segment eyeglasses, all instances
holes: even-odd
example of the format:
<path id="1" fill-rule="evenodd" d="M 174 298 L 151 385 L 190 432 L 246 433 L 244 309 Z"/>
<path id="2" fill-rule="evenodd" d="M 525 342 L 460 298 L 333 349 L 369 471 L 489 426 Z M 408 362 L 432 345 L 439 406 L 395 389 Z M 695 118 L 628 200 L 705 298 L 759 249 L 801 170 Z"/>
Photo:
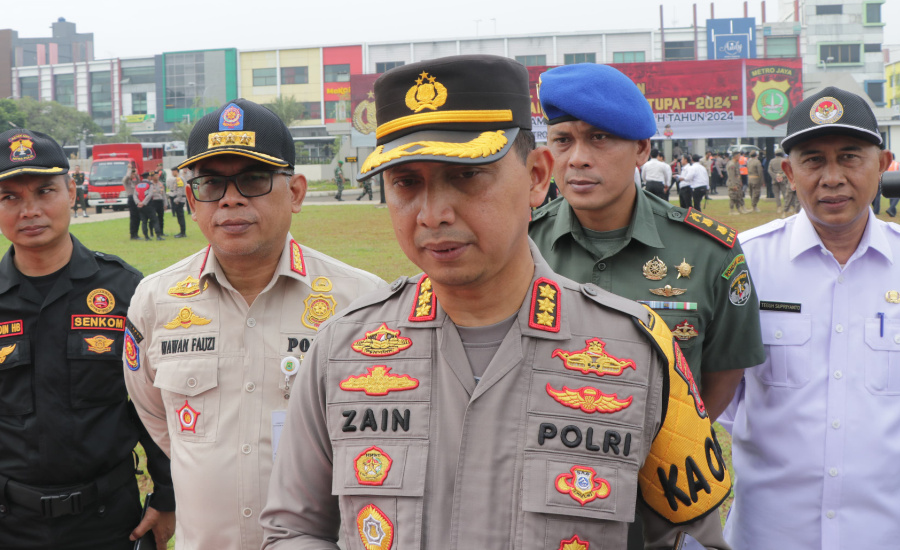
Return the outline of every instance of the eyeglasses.
<path id="1" fill-rule="evenodd" d="M 284 171 L 248 171 L 229 176 L 207 175 L 196 177 L 187 181 L 196 200 L 202 202 L 213 202 L 218 201 L 224 197 L 229 182 L 233 182 L 241 196 L 248 198 L 262 196 L 271 192 L 275 175 L 293 176 L 293 173 Z"/>

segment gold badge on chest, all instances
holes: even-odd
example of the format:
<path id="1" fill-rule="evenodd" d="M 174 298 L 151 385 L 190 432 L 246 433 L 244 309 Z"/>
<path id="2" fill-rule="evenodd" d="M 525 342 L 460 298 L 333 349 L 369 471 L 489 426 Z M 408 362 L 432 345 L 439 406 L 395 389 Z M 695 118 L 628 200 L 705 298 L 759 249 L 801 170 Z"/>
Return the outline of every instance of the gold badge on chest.
<path id="1" fill-rule="evenodd" d="M 642 270 L 645 277 L 650 280 L 662 280 L 667 274 L 667 267 L 663 261 L 656 256 L 644 264 Z"/>
<path id="2" fill-rule="evenodd" d="M 336 301 L 332 295 L 318 293 L 310 294 L 304 301 L 305 309 L 301 318 L 302 324 L 311 329 L 318 330 L 319 326 L 329 318 L 334 315 L 336 307 Z"/>

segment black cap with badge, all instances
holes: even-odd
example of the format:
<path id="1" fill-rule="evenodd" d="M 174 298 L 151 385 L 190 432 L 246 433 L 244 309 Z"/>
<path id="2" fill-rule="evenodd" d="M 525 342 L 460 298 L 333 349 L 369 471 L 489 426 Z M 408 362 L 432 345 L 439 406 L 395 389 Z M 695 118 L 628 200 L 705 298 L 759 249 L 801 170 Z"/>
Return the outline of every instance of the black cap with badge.
<path id="1" fill-rule="evenodd" d="M 524 66 L 508 58 L 484 55 L 446 57 L 407 65 L 390 70 L 376 80 L 374 87 L 378 126 L 376 130 L 377 147 L 362 164 L 358 179 L 363 180 L 397 164 L 416 161 L 435 161 L 458 164 L 487 164 L 497 161 L 508 152 L 520 129 L 531 130 L 531 104 L 528 73 Z"/>
<path id="2" fill-rule="evenodd" d="M 868 103 L 860 96 L 835 87 L 828 87 L 805 99 L 792 109 L 788 122 L 787 135 L 780 144 L 785 153 L 789 153 L 791 148 L 798 143 L 824 135 L 833 134 L 847 135 L 867 141 L 884 148 L 883 140 L 874 114 Z"/>
<path id="3" fill-rule="evenodd" d="M 187 160 L 178 165 L 178 169 L 188 167 L 200 160 L 217 155 L 230 154 L 253 158 L 278 167 L 293 167 L 295 160 L 295 149 L 292 135 L 282 120 L 270 110 L 254 102 L 241 98 L 229 102 L 215 112 L 207 114 L 198 121 L 192 130 L 188 141 Z"/>
<path id="4" fill-rule="evenodd" d="M 23 174 L 48 175 L 55 175 L 66 174 L 69 170 L 69 163 L 63 150 L 54 139 L 43 133 L 16 128 L 0 134 L 0 180 Z"/>

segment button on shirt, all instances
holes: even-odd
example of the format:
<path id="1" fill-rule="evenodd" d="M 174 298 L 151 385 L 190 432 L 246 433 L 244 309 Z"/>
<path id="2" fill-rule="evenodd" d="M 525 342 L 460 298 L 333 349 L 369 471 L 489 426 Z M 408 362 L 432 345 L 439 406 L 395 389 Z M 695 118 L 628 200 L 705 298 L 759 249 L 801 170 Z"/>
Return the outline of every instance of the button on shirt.
<path id="1" fill-rule="evenodd" d="M 301 364 L 317 332 L 317 325 L 361 295 L 385 285 L 379 278 L 297 244 L 288 236 L 275 276 L 250 306 L 232 286 L 209 248 L 143 280 L 137 290 L 128 315 L 142 337 L 134 336 L 139 348 L 139 366 L 125 369 L 130 394 L 150 434 L 171 457 L 177 507 L 176 544 L 177 549 L 258 549 L 263 539 L 257 518 L 266 500 L 276 438 L 288 403 L 289 390 L 281 365 L 283 357 L 294 356 Z"/>
<path id="2" fill-rule="evenodd" d="M 840 549 L 857 548 L 875 549 L 896 548 L 900 539 L 900 476 L 896 475 L 900 449 L 900 304 L 888 301 L 888 292 L 900 290 L 900 226 L 879 221 L 871 212 L 860 244 L 843 269 L 823 244 L 803 210 L 798 215 L 742 233 L 740 238 L 764 309 L 760 314 L 766 361 L 745 373 L 743 387 L 720 422 L 733 433 L 733 461 L 736 473 L 735 500 L 724 532 L 734 550 L 766 548 Z M 799 312 L 786 311 L 783 305 L 766 310 L 766 302 L 801 305 Z"/>
<path id="3" fill-rule="evenodd" d="M 656 159 L 651 159 L 641 167 L 641 176 L 644 181 L 656 181 L 661 182 L 665 185 L 669 185 L 672 175 L 672 170 L 668 165 Z"/>

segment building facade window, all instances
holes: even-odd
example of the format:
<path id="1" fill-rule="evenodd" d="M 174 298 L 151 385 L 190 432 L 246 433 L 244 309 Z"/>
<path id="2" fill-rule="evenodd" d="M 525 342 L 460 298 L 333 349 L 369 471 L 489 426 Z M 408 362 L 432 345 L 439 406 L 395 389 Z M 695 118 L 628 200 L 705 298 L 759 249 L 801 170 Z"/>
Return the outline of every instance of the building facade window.
<path id="1" fill-rule="evenodd" d="M 321 111 L 321 103 L 317 101 L 315 102 L 302 102 L 304 109 L 303 115 L 301 116 L 301 120 L 322 120 Z"/>
<path id="2" fill-rule="evenodd" d="M 90 96 L 91 114 L 94 121 L 106 132 L 113 132 L 112 101 L 110 75 L 110 71 L 99 71 L 90 73 Z"/>
<path id="3" fill-rule="evenodd" d="M 165 54 L 165 86 L 166 90 L 165 105 L 167 109 L 188 108 L 193 108 L 195 98 L 203 97 L 206 88 L 205 77 L 204 56 L 203 52 L 189 52 L 191 53 Z"/>
<path id="4" fill-rule="evenodd" d="M 285 85 L 300 84 L 308 84 L 308 67 L 304 66 L 302 67 L 285 67 L 281 68 L 281 84 Z"/>
<path id="5" fill-rule="evenodd" d="M 564 54 L 564 64 L 567 65 L 585 63 L 596 63 L 596 53 L 573 53 L 571 54 Z"/>
<path id="6" fill-rule="evenodd" d="M 820 5 L 816 6 L 816 15 L 838 15 L 843 13 L 842 10 L 843 6 L 840 4 L 834 4 L 832 5 Z"/>
<path id="7" fill-rule="evenodd" d="M 406 63 L 403 61 L 395 61 L 391 62 L 380 62 L 376 63 L 376 73 L 383 73 L 387 71 L 396 67 L 402 66 Z"/>
<path id="8" fill-rule="evenodd" d="M 340 121 L 348 119 L 349 101 L 343 100 L 338 100 L 336 101 L 325 101 L 325 119 Z"/>
<path id="9" fill-rule="evenodd" d="M 695 45 L 693 41 L 667 41 L 664 48 L 666 61 L 677 60 L 695 60 Z"/>
<path id="10" fill-rule="evenodd" d="M 772 58 L 793 58 L 798 57 L 797 42 L 797 37 L 766 37 L 766 56 Z"/>
<path id="11" fill-rule="evenodd" d="M 133 85 L 138 84 L 154 84 L 156 80 L 155 75 L 155 67 L 151 66 L 144 67 L 127 67 L 122 69 L 122 84 L 129 84 Z"/>
<path id="12" fill-rule="evenodd" d="M 350 78 L 350 64 L 335 64 L 333 65 L 324 65 L 324 83 L 341 82 L 349 82 Z"/>
<path id="13" fill-rule="evenodd" d="M 518 62 L 526 66 L 546 66 L 546 55 L 525 55 L 523 56 L 516 56 L 515 59 Z"/>
<path id="14" fill-rule="evenodd" d="M 880 44 L 864 44 L 864 53 L 878 53 L 882 51 L 882 45 Z"/>
<path id="15" fill-rule="evenodd" d="M 54 92 L 55 100 L 59 103 L 66 106 L 73 107 L 75 106 L 75 99 L 74 74 L 61 74 L 54 76 Z"/>
<path id="16" fill-rule="evenodd" d="M 625 52 L 614 52 L 613 57 L 613 63 L 626 63 L 645 62 L 645 51 L 627 51 Z"/>
<path id="17" fill-rule="evenodd" d="M 881 11 L 881 6 L 885 0 L 876 0 L 871 2 L 863 2 L 863 11 L 864 25 L 879 26 L 884 24 Z"/>
<path id="18" fill-rule="evenodd" d="M 885 105 L 884 81 L 866 81 L 864 84 L 865 90 L 870 99 L 878 106 L 882 106 Z"/>
<path id="19" fill-rule="evenodd" d="M 252 73 L 253 77 L 253 86 L 275 86 L 277 82 L 276 68 L 263 68 L 261 69 L 253 69 Z"/>
<path id="20" fill-rule="evenodd" d="M 147 94 L 148 93 L 144 92 L 131 93 L 132 99 L 132 114 L 148 114 L 147 99 Z"/>
<path id="21" fill-rule="evenodd" d="M 834 64 L 861 64 L 861 44 L 855 43 L 853 44 L 819 44 L 819 61 L 827 65 Z"/>
<path id="22" fill-rule="evenodd" d="M 36 100 L 40 100 L 38 76 L 32 77 L 22 77 L 19 79 L 20 89 L 20 97 L 30 97 Z"/>

